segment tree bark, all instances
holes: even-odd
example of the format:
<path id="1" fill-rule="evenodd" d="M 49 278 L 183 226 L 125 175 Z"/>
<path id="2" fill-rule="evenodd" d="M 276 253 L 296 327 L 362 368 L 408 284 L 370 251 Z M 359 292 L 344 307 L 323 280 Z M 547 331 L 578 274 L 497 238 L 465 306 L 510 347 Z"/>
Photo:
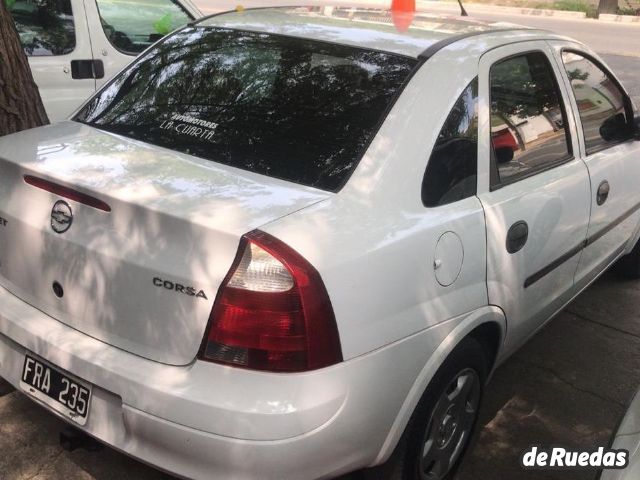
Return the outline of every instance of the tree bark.
<path id="1" fill-rule="evenodd" d="M 27 58 L 20 43 L 18 33 L 4 0 L 0 0 L 0 136 L 43 125 L 49 123 L 39 92 L 32 75 Z"/>
<path id="2" fill-rule="evenodd" d="M 618 0 L 599 0 L 598 11 L 598 15 L 603 14 L 616 14 L 618 9 Z"/>

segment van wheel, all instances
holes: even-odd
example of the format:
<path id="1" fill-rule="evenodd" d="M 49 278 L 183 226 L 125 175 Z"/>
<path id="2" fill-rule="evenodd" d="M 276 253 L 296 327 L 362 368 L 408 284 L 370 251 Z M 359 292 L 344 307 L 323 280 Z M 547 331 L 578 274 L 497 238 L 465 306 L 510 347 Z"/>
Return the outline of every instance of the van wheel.
<path id="1" fill-rule="evenodd" d="M 483 346 L 474 338 L 467 338 L 458 345 L 435 375 L 417 406 L 396 449 L 386 464 L 363 472 L 364 479 L 409 480 L 444 480 L 452 478 L 465 452 L 475 437 L 478 414 L 487 375 L 487 362 Z"/>
<path id="2" fill-rule="evenodd" d="M 640 279 L 640 240 L 639 240 L 633 250 L 628 254 L 620 259 L 614 266 L 614 271 L 621 276 L 632 279 Z"/>

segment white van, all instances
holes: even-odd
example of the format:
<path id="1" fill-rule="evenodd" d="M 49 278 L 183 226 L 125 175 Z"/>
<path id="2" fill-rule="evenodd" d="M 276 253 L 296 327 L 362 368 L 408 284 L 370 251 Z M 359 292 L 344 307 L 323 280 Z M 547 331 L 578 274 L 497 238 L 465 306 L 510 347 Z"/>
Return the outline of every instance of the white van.
<path id="1" fill-rule="evenodd" d="M 100 87 L 144 49 L 171 31 L 203 15 L 189 0 L 5 0 L 12 15 L 50 121 L 55 122 L 66 118 Z"/>

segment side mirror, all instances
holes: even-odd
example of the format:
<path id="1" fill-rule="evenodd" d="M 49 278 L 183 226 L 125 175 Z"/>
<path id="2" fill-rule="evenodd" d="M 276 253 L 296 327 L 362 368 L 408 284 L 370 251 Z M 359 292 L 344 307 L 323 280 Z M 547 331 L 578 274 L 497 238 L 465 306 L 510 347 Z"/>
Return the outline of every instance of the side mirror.
<path id="1" fill-rule="evenodd" d="M 495 150 L 496 161 L 498 165 L 508 163 L 512 161 L 514 157 L 514 150 L 510 147 L 496 147 Z"/>
<path id="2" fill-rule="evenodd" d="M 599 131 L 601 137 L 608 142 L 619 140 L 623 140 L 628 137 L 629 131 L 629 127 L 626 121 L 624 114 L 619 113 L 606 119 L 601 125 Z"/>

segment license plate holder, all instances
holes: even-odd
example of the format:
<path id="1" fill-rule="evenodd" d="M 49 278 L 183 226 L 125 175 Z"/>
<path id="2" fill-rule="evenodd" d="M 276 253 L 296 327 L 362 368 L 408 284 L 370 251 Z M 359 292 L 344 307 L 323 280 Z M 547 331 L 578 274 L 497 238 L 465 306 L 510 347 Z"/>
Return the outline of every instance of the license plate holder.
<path id="1" fill-rule="evenodd" d="M 24 361 L 20 384 L 21 389 L 31 396 L 36 398 L 67 418 L 82 426 L 86 424 L 88 417 L 92 392 L 92 385 L 65 372 L 61 369 L 41 359 L 27 353 Z"/>

